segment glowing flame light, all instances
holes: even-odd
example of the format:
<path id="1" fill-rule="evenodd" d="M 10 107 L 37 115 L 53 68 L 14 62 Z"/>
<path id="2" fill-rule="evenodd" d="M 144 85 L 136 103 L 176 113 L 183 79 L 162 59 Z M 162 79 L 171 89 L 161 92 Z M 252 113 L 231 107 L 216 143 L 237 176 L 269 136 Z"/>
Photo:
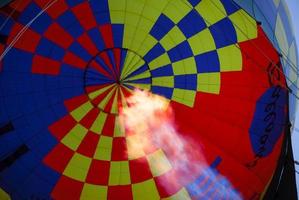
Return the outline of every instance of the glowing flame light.
<path id="1" fill-rule="evenodd" d="M 128 150 L 128 157 L 132 159 L 141 157 L 145 155 L 145 150 L 152 149 L 162 150 L 165 154 L 165 158 L 162 157 L 154 162 L 154 166 L 151 166 L 154 170 L 156 174 L 162 174 L 168 170 L 173 169 L 171 176 L 166 177 L 165 184 L 162 183 L 165 190 L 170 190 L 173 185 L 168 183 L 183 185 L 191 185 L 189 189 L 193 195 L 196 195 L 196 199 L 205 196 L 207 191 L 196 185 L 192 187 L 192 182 L 194 182 L 199 174 L 205 175 L 208 179 L 213 188 L 217 190 L 217 195 L 209 199 L 222 199 L 222 197 L 228 199 L 241 199 L 240 195 L 233 189 L 229 181 L 207 165 L 204 155 L 201 151 L 201 147 L 196 144 L 189 138 L 185 137 L 177 131 L 174 121 L 174 115 L 168 100 L 162 97 L 146 91 L 135 90 L 132 96 L 127 99 L 128 106 L 120 109 L 120 120 L 126 131 Z M 186 196 L 181 199 L 188 199 Z"/>

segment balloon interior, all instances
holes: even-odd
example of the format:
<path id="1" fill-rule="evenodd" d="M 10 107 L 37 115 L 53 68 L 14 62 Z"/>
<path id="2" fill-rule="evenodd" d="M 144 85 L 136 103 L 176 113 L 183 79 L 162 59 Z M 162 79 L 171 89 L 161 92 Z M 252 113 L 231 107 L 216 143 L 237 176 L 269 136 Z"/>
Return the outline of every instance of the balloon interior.
<path id="1" fill-rule="evenodd" d="M 287 170 L 285 158 L 289 155 L 290 125 L 294 121 L 295 99 L 297 92 L 297 78 L 292 70 L 297 63 L 295 45 L 286 13 L 287 9 L 283 1 L 266 1 L 200 0 L 17 0 L 3 3 L 0 9 L 0 199 L 53 199 L 58 200 L 81 199 L 138 200 L 243 199 L 265 199 L 280 194 L 280 174 L 287 173 L 290 181 L 295 174 Z M 274 24 L 266 7 L 271 8 L 276 18 Z M 295 182 L 288 181 L 290 190 L 295 187 Z M 281 27 L 271 36 L 272 27 Z"/>

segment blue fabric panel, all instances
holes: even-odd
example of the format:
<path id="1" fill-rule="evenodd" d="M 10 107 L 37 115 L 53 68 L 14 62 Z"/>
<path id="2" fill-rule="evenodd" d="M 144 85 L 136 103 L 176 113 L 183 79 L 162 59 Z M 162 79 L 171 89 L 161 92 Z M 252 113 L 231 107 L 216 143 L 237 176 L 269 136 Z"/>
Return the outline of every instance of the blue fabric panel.
<path id="1" fill-rule="evenodd" d="M 127 78 L 133 77 L 144 72 L 149 69 L 147 65 L 145 63 L 143 66 L 139 67 L 139 68 L 128 75 L 127 74 Z"/>
<path id="2" fill-rule="evenodd" d="M 15 48 L 11 48 L 6 55 L 3 60 L 3 71 L 18 72 L 29 72 L 31 73 L 32 62 L 33 54 Z"/>
<path id="3" fill-rule="evenodd" d="M 235 29 L 232 23 L 229 18 L 225 18 L 214 24 L 209 28 L 213 37 L 217 48 L 225 47 L 226 46 L 237 43 L 237 37 Z"/>
<path id="4" fill-rule="evenodd" d="M 155 94 L 157 94 L 165 97 L 166 98 L 171 99 L 172 97 L 173 92 L 173 88 L 162 87 L 158 86 L 152 86 L 151 91 Z"/>
<path id="5" fill-rule="evenodd" d="M 51 41 L 45 38 L 42 38 L 39 43 L 36 49 L 36 54 L 38 54 L 42 56 L 56 60 L 61 60 L 64 56 L 65 54 L 65 50 Z"/>
<path id="6" fill-rule="evenodd" d="M 109 9 L 108 0 L 100 0 L 102 1 L 92 0 L 94 1 L 90 1 L 90 6 L 92 10 L 96 20 L 98 24 L 109 24 L 111 23 Z"/>
<path id="7" fill-rule="evenodd" d="M 197 5 L 202 1 L 200 0 L 188 0 L 190 4 L 194 7 Z"/>
<path id="8" fill-rule="evenodd" d="M 94 28 L 90 30 L 89 29 L 88 34 L 89 36 L 99 51 L 103 50 L 104 48 L 105 50 L 105 45 L 103 39 L 100 37 L 99 37 L 101 34 L 98 28 Z"/>
<path id="9" fill-rule="evenodd" d="M 85 2 L 85 0 L 66 0 L 67 4 L 71 7 L 73 7 L 81 3 Z"/>
<path id="10" fill-rule="evenodd" d="M 152 80 L 151 82 L 151 78 L 143 78 L 145 79 L 131 80 L 126 82 L 128 83 L 143 84 L 151 84 Z"/>
<path id="11" fill-rule="evenodd" d="M 83 34 L 84 33 L 84 29 L 78 21 L 76 17 L 71 10 L 65 12 L 61 15 L 59 17 L 57 20 L 57 21 L 64 30 L 65 30 L 71 35 L 75 38 L 76 38 Z"/>
<path id="12" fill-rule="evenodd" d="M 152 78 L 153 77 L 169 76 L 171 76 L 173 75 L 173 69 L 171 65 L 170 64 L 162 67 L 160 67 L 151 71 Z"/>
<path id="13" fill-rule="evenodd" d="M 50 25 L 51 25 L 52 21 L 51 17 L 45 12 L 43 12 L 39 17 L 35 19 L 33 23 L 30 25 L 30 29 L 31 29 L 41 34 L 45 32 Z M 34 3 L 30 3 L 27 7 L 24 12 L 22 12 L 18 20 L 21 23 L 25 26 L 26 25 L 38 15 L 42 10 L 39 6 Z"/>
<path id="14" fill-rule="evenodd" d="M 174 62 L 188 58 L 193 56 L 193 53 L 189 44 L 187 40 L 185 40 L 185 41 L 179 44 L 178 45 L 167 52 L 172 63 L 173 62 Z"/>
<path id="15" fill-rule="evenodd" d="M 165 53 L 165 50 L 160 43 L 158 43 L 150 50 L 149 51 L 144 57 L 144 59 L 147 63 L 151 63 L 150 62 L 164 53 Z"/>
<path id="16" fill-rule="evenodd" d="M 221 0 L 221 2 L 224 7 L 226 11 L 227 15 L 230 15 L 239 10 L 241 8 L 232 0 Z"/>
<path id="17" fill-rule="evenodd" d="M 113 36 L 114 46 L 120 48 L 122 47 L 123 37 L 124 29 L 124 25 L 120 24 L 112 24 L 112 30 Z"/>
<path id="18" fill-rule="evenodd" d="M 88 62 L 92 57 L 93 56 L 89 54 L 78 42 L 74 42 L 69 48 L 69 50 L 77 56 L 84 60 L 84 61 Z"/>
<path id="19" fill-rule="evenodd" d="M 283 132 L 285 124 L 287 119 L 287 115 L 285 111 L 287 104 L 287 91 L 279 86 L 273 86 L 264 93 L 256 103 L 256 109 L 251 126 L 249 130 L 250 135 L 250 139 L 253 152 L 259 157 L 265 157 L 269 155 L 272 151 L 275 145 L 278 141 L 280 137 Z"/>
<path id="20" fill-rule="evenodd" d="M 196 90 L 197 88 L 197 74 L 191 74 L 189 75 L 180 75 L 174 76 L 174 82 L 175 86 L 173 87 L 177 88 L 189 90 Z"/>
<path id="21" fill-rule="evenodd" d="M 174 22 L 165 15 L 163 14 L 161 14 L 156 22 L 152 28 L 150 32 L 151 35 L 158 40 L 160 40 L 175 26 Z"/>
<path id="22" fill-rule="evenodd" d="M 194 35 L 201 31 L 207 27 L 205 22 L 204 20 L 196 10 L 191 10 L 177 25 L 187 38 L 189 38 Z"/>
<path id="23" fill-rule="evenodd" d="M 198 73 L 215 72 L 219 72 L 220 70 L 220 64 L 218 56 L 217 51 L 212 51 L 210 52 L 209 52 L 195 56 L 196 66 L 197 64 L 197 71 Z"/>

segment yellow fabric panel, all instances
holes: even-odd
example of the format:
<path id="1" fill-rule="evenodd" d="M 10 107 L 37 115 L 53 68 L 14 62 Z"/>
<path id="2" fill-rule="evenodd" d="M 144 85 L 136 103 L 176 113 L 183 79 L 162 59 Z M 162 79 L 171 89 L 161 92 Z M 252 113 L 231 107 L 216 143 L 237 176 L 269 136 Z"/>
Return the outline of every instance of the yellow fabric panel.
<path id="1" fill-rule="evenodd" d="M 89 184 L 85 183 L 81 194 L 80 200 L 90 200 L 103 199 L 107 199 L 107 193 L 108 187 L 106 186 L 97 185 Z"/>
<path id="2" fill-rule="evenodd" d="M 280 2 L 280 0 L 274 0 L 275 6 L 278 7 Z"/>
<path id="3" fill-rule="evenodd" d="M 148 37 L 147 33 L 142 30 L 137 28 L 137 27 L 130 24 L 125 24 L 124 34 L 123 39 L 123 48 L 126 48 L 139 53 L 139 49 L 144 40 Z M 139 33 L 135 35 L 135 38 L 134 36 L 134 32 L 135 32 Z M 139 30 L 136 30 L 137 29 Z"/>
<path id="4" fill-rule="evenodd" d="M 166 5 L 167 1 L 163 1 L 151 0 L 146 2 L 145 6 L 143 9 L 139 23 L 142 25 L 137 28 L 138 27 L 134 27 L 135 31 L 135 35 L 133 38 L 127 39 L 133 41 L 131 44 L 130 48 L 139 54 L 139 55 L 144 56 L 158 41 L 149 34 L 149 33 L 153 26 L 156 22 L 159 16 L 160 16 L 164 6 Z"/>
<path id="5" fill-rule="evenodd" d="M 161 13 L 164 9 L 166 5 L 167 5 L 170 0 L 147 0 L 147 5 L 148 7 L 152 7 L 154 8 Z M 156 19 L 154 18 L 151 19 L 154 21 L 156 21 Z"/>
<path id="6" fill-rule="evenodd" d="M 126 9 L 127 13 L 136 13 L 140 15 L 141 15 L 143 10 L 145 7 L 146 0 L 137 0 L 139 1 L 133 0 L 125 0 L 127 1 L 126 4 Z"/>
<path id="7" fill-rule="evenodd" d="M 149 179 L 149 180 L 142 182 L 134 184 L 132 184 L 132 188 L 133 198 L 135 200 L 160 200 L 159 192 L 158 191 L 156 187 L 155 181 L 153 179 Z"/>
<path id="8" fill-rule="evenodd" d="M 111 161 L 110 171 L 109 180 L 109 185 L 126 185 L 131 183 L 130 174 L 129 165 L 128 161 Z"/>
<path id="9" fill-rule="evenodd" d="M 191 58 L 185 58 L 187 59 L 180 60 L 174 63 L 172 63 L 172 66 L 174 74 L 175 75 L 193 74 L 197 74 L 197 66 L 194 57 L 189 57 Z"/>
<path id="10" fill-rule="evenodd" d="M 135 54 L 135 56 L 132 60 L 128 67 L 127 71 L 126 72 L 123 76 L 124 77 L 126 77 L 132 73 L 137 70 L 146 63 L 145 62 L 145 61 L 139 57 L 139 56 Z"/>
<path id="11" fill-rule="evenodd" d="M 196 94 L 196 91 L 191 90 L 187 90 L 176 88 L 174 88 L 172 98 L 171 98 L 172 100 L 185 105 L 191 107 L 193 107 Z"/>
<path id="12" fill-rule="evenodd" d="M 131 47 L 132 43 L 134 43 L 134 38 L 140 37 L 140 35 L 135 33 L 139 26 L 140 28 L 140 20 L 142 13 L 143 10 L 145 6 L 145 4 L 144 0 L 136 1 L 131 0 L 127 0 L 126 5 L 125 21 L 124 34 L 123 47 L 134 50 L 137 50 Z M 143 38 L 140 39 L 143 40 Z"/>
<path id="13" fill-rule="evenodd" d="M 288 52 L 288 43 L 287 38 L 283 24 L 281 17 L 278 14 L 277 18 L 275 30 L 275 35 L 277 39 L 280 49 L 281 47 L 282 52 Z"/>
<path id="14" fill-rule="evenodd" d="M 197 55 L 217 49 L 216 48 L 216 47 L 213 36 L 208 28 L 207 28 L 200 32 L 188 39 L 188 41 L 194 55 Z"/>
<path id="15" fill-rule="evenodd" d="M 170 59 L 167 53 L 165 53 L 161 55 L 153 60 L 149 63 L 148 64 L 148 65 L 151 71 L 152 70 L 156 69 L 162 66 L 164 66 L 171 63 Z"/>
<path id="16" fill-rule="evenodd" d="M 163 150 L 160 149 L 156 151 L 155 152 L 148 155 L 147 154 L 147 158 L 150 168 L 150 169 L 154 177 L 162 175 L 170 170 L 171 170 L 172 167 L 166 156 L 163 151 Z"/>
<path id="17" fill-rule="evenodd" d="M 104 109 L 115 93 L 117 87 L 114 87 L 113 87 L 104 98 L 98 105 L 98 106 L 100 109 Z M 113 86 L 117 85 L 115 84 L 113 84 Z"/>
<path id="18" fill-rule="evenodd" d="M 109 11 L 113 10 L 120 11 L 124 11 L 126 7 L 126 4 L 127 0 L 110 0 L 108 1 L 109 3 Z"/>
<path id="19" fill-rule="evenodd" d="M 149 35 L 149 30 L 144 30 L 144 28 L 136 28 L 135 26 L 135 36 L 130 38 L 132 41 L 130 45 L 130 49 L 136 52 L 140 55 L 144 55 L 148 52 L 143 52 L 146 51 L 142 49 L 145 48 L 142 46 L 146 44 L 148 46 L 147 49 L 150 50 L 157 42 L 158 41 L 152 38 L 151 39 L 151 35 Z M 142 27 L 150 27 L 154 24 L 147 19 L 142 18 L 140 24 L 143 23 Z M 148 24 L 148 25 L 146 24 L 147 22 Z"/>
<path id="20" fill-rule="evenodd" d="M 214 24 L 222 19 L 226 17 L 226 13 L 225 9 L 220 1 L 221 0 L 201 0 L 200 2 L 195 8 L 199 13 L 205 21 L 208 26 L 210 26 Z"/>
<path id="21" fill-rule="evenodd" d="M 162 200 L 191 200 L 191 198 L 189 194 L 185 188 L 183 188 L 180 190 L 175 194 L 167 198 L 162 198 Z"/>
<path id="22" fill-rule="evenodd" d="M 192 10 L 192 6 L 186 1 L 178 0 L 175 1 L 171 0 L 166 6 L 164 10 L 163 11 L 164 14 L 176 24 L 183 18 Z"/>
<path id="23" fill-rule="evenodd" d="M 124 28 L 123 39 L 122 47 L 128 49 L 135 51 L 137 51 L 137 49 L 133 48 L 130 46 L 132 42 L 133 38 L 135 42 L 139 42 L 137 43 L 139 44 L 145 39 L 140 36 L 144 35 L 146 34 L 139 35 L 138 37 L 134 38 L 133 37 L 133 32 L 137 30 L 136 29 L 137 27 L 130 24 L 125 24 Z"/>
<path id="24" fill-rule="evenodd" d="M 145 56 L 147 52 L 153 48 L 158 42 L 154 37 L 148 34 L 146 38 L 142 41 L 141 40 L 141 45 L 142 44 L 138 50 L 139 51 L 136 51 L 139 55 L 144 56 Z M 137 41 L 136 39 L 136 43 L 140 41 Z"/>
<path id="25" fill-rule="evenodd" d="M 117 137 L 124 137 L 125 135 L 125 131 L 123 126 L 121 126 L 120 121 L 118 116 L 116 116 L 115 120 L 114 135 L 112 136 Z"/>
<path id="26" fill-rule="evenodd" d="M 109 85 L 100 89 L 97 90 L 89 94 L 89 96 L 91 99 L 95 99 L 95 98 L 109 89 L 114 86 L 114 84 L 110 84 L 112 85 Z"/>
<path id="27" fill-rule="evenodd" d="M 156 0 L 155 1 L 151 0 L 152 1 L 147 1 L 143 10 L 141 14 L 142 15 L 139 22 L 140 26 L 139 27 L 135 27 L 135 34 L 134 38 L 132 38 L 133 41 L 131 45 L 131 49 L 138 53 L 139 55 L 144 56 L 149 50 L 153 48 L 153 47 L 158 41 L 153 37 L 149 34 L 150 31 L 160 15 L 161 15 L 161 11 L 166 2 L 167 1 L 161 1 L 159 7 Z"/>
<path id="28" fill-rule="evenodd" d="M 110 10 L 110 16 L 112 24 L 124 24 L 125 18 L 125 11 L 120 11 Z"/>
<path id="29" fill-rule="evenodd" d="M 174 77 L 172 76 L 166 76 L 162 77 L 153 77 L 152 80 L 152 85 L 155 86 L 159 86 L 173 88 L 174 86 Z"/>
<path id="30" fill-rule="evenodd" d="M 0 189 L 0 199 L 3 200 L 11 200 L 10 196 L 1 188 Z"/>
<path id="31" fill-rule="evenodd" d="M 125 15 L 125 19 L 123 23 L 124 24 L 124 28 L 123 47 L 130 49 L 138 53 L 143 56 L 152 48 L 155 43 L 151 42 L 152 38 L 150 38 L 149 33 L 152 27 L 155 23 L 160 15 L 163 8 L 163 4 L 168 2 L 160 2 L 160 6 L 156 6 L 158 5 L 157 1 L 153 1 L 139 2 L 141 1 L 136 2 L 131 0 L 127 0 L 128 4 L 126 9 L 127 13 Z M 145 46 L 147 48 L 144 48 L 144 44 Z M 146 44 L 144 43 L 146 40 Z"/>
<path id="32" fill-rule="evenodd" d="M 90 130 L 94 132 L 94 133 L 101 134 L 102 130 L 106 120 L 107 116 L 107 114 L 103 112 L 100 112 L 99 115 L 98 115 L 90 129 Z"/>
<path id="33" fill-rule="evenodd" d="M 84 138 L 88 131 L 89 130 L 79 124 L 77 124 L 71 129 L 69 133 L 68 132 L 62 140 L 61 139 L 61 143 L 62 143 L 74 151 L 76 151 L 79 146 Z"/>
<path id="34" fill-rule="evenodd" d="M 229 18 L 233 24 L 234 25 L 237 36 L 237 38 L 238 42 L 246 41 L 257 37 L 257 25 L 255 20 L 250 16 L 242 9 L 241 9 L 229 16 Z"/>
<path id="35" fill-rule="evenodd" d="M 199 91 L 209 93 L 219 94 L 220 90 L 220 81 L 221 83 L 220 77 L 220 73 L 200 73 L 202 74 L 198 74 L 197 79 L 197 91 Z"/>
<path id="36" fill-rule="evenodd" d="M 221 72 L 236 71 L 241 71 L 242 69 L 242 56 L 241 51 L 239 46 L 235 45 L 231 45 L 218 49 L 217 50 L 217 51 L 220 63 L 220 70 Z"/>
<path id="37" fill-rule="evenodd" d="M 85 103 L 80 106 L 71 112 L 70 114 L 78 123 L 93 107 L 93 106 L 90 101 L 89 101 Z"/>
<path id="38" fill-rule="evenodd" d="M 131 77 L 125 80 L 127 81 L 138 80 L 151 77 L 151 75 L 149 71 L 147 71 L 149 70 L 145 71 L 137 75 Z"/>
<path id="39" fill-rule="evenodd" d="M 140 57 L 136 55 L 137 54 L 131 51 L 128 51 L 124 62 L 121 75 L 121 79 L 125 78 L 129 73 L 129 72 L 133 70 L 133 71 L 137 69 L 139 69 L 135 67 L 139 67 L 143 61 L 144 64 L 144 62 Z M 139 61 L 141 62 L 139 66 L 135 66 Z"/>
<path id="40" fill-rule="evenodd" d="M 186 38 L 185 36 L 177 26 L 174 26 L 160 41 L 160 43 L 166 51 L 167 51 L 173 48 L 185 40 L 186 40 Z"/>
<path id="41" fill-rule="evenodd" d="M 287 3 L 286 2 L 288 1 L 282 1 L 281 3 L 283 7 L 283 11 L 284 10 L 287 17 L 287 21 L 291 23 L 292 25 L 292 19 L 290 10 Z M 290 31 L 294 32 L 293 28 L 296 26 L 291 26 L 289 31 Z M 278 13 L 281 14 L 283 13 Z"/>
<path id="42" fill-rule="evenodd" d="M 76 152 L 68 164 L 63 173 L 65 175 L 79 181 L 85 182 L 86 177 L 88 173 L 88 172 L 92 159 L 77 153 Z"/>
<path id="43" fill-rule="evenodd" d="M 98 143 L 97 146 L 94 156 L 95 159 L 99 160 L 103 160 L 110 161 L 111 159 L 112 148 L 112 144 L 113 138 L 102 135 L 101 135 Z"/>
<path id="44" fill-rule="evenodd" d="M 109 0 L 109 7 L 111 23 L 114 24 L 124 24 L 125 15 L 125 11 L 124 13 L 126 6 L 126 0 Z"/>
<path id="45" fill-rule="evenodd" d="M 118 113 L 118 99 L 119 91 L 118 93 L 119 89 L 118 87 L 116 90 L 116 93 L 113 100 L 111 111 L 111 113 L 116 114 Z"/>
<path id="46" fill-rule="evenodd" d="M 297 63 L 297 59 L 296 48 L 295 41 L 293 41 L 289 48 L 288 59 L 289 59 L 291 63 Z M 288 77 L 293 83 L 296 82 L 297 78 L 297 74 L 292 70 L 290 70 L 290 74 L 287 75 Z"/>

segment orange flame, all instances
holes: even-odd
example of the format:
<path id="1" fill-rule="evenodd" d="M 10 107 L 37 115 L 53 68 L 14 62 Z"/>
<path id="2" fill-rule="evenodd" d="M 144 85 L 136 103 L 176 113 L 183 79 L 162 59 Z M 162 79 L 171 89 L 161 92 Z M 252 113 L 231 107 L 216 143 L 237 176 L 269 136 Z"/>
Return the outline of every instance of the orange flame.
<path id="1" fill-rule="evenodd" d="M 155 169 L 155 173 L 162 174 L 168 170 L 173 170 L 165 184 L 162 183 L 166 190 L 173 186 L 168 183 L 178 183 L 181 185 L 185 185 L 195 180 L 197 177 L 194 176 L 201 173 L 209 174 L 209 177 L 219 190 L 231 193 L 231 199 L 240 199 L 242 198 L 226 185 L 225 187 L 219 183 L 219 178 L 227 180 L 212 170 L 207 165 L 204 155 L 201 151 L 201 148 L 190 139 L 185 137 L 177 131 L 174 121 L 174 115 L 172 109 L 169 104 L 169 100 L 157 95 L 155 95 L 147 91 L 135 90 L 132 95 L 127 100 L 128 106 L 120 109 L 120 121 L 126 132 L 128 155 L 129 159 L 135 159 L 146 155 L 145 154 L 144 149 L 155 149 L 161 151 L 161 150 L 167 155 L 165 159 L 155 160 L 153 168 Z"/>

